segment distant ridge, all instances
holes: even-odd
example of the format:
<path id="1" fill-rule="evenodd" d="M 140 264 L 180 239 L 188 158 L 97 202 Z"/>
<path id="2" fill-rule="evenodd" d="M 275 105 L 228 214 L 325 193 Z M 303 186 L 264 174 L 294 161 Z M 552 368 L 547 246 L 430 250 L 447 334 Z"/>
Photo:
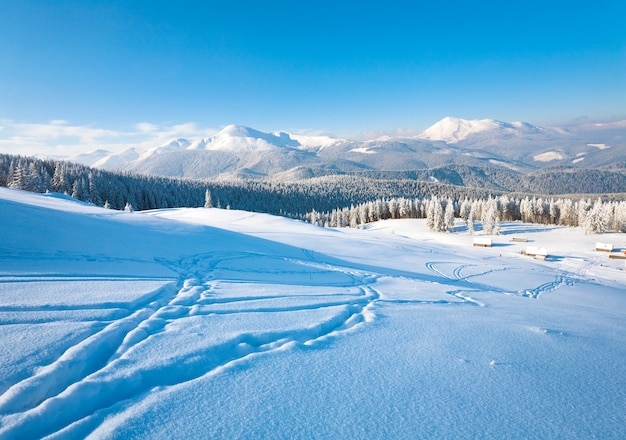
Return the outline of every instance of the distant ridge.
<path id="1" fill-rule="evenodd" d="M 523 122 L 504 122 L 493 119 L 470 120 L 453 117 L 445 117 L 415 137 L 387 137 L 366 141 L 342 139 L 329 136 L 310 136 L 285 132 L 268 133 L 241 125 L 228 125 L 213 136 L 194 139 L 173 139 L 142 151 L 132 148 L 116 154 L 103 149 L 66 159 L 91 166 L 107 169 L 185 178 L 291 178 L 297 176 L 370 171 L 395 172 L 413 171 L 455 165 L 477 167 L 494 167 L 525 174 L 552 167 L 569 167 L 593 169 L 605 167 L 626 168 L 626 123 L 619 122 L 563 127 L 545 127 Z"/>

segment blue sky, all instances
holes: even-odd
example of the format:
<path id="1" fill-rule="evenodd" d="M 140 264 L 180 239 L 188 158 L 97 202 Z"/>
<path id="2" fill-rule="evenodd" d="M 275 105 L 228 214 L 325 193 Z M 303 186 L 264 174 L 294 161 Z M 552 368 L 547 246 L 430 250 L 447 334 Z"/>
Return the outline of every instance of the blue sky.
<path id="1" fill-rule="evenodd" d="M 362 137 L 393 133 L 416 134 L 446 116 L 474 119 L 491 118 L 551 125 L 583 120 L 603 121 L 626 119 L 626 5 L 622 0 L 585 2 L 545 1 L 506 2 L 406 1 L 365 2 L 313 1 L 178 1 L 0 0 L 0 153 L 19 146 L 23 151 L 77 149 L 146 143 L 172 136 L 205 136 L 232 122 L 265 131 L 285 130 Z"/>

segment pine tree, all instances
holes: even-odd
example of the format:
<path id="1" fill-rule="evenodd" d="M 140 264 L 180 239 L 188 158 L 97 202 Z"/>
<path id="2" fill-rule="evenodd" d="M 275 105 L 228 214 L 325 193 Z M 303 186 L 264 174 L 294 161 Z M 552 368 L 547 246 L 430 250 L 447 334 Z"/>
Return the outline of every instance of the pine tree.
<path id="1" fill-rule="evenodd" d="M 626 233 L 626 202 L 623 201 L 618 203 L 615 209 L 615 227 L 618 231 Z"/>
<path id="2" fill-rule="evenodd" d="M 369 220 L 368 221 L 369 215 L 368 207 L 367 203 L 362 203 L 364 204 L 359 205 L 359 211 L 358 216 L 359 220 L 359 224 L 362 225 L 366 224 Z"/>
<path id="3" fill-rule="evenodd" d="M 427 225 L 430 230 L 435 230 L 435 204 L 436 196 L 432 198 L 431 198 L 427 206 L 426 215 Z"/>
<path id="4" fill-rule="evenodd" d="M 66 193 L 68 189 L 67 184 L 65 178 L 65 172 L 63 162 L 60 161 L 56 162 L 54 171 L 52 179 L 52 187 L 53 191 L 62 193 Z"/>
<path id="5" fill-rule="evenodd" d="M 437 231 L 443 231 L 444 229 L 444 214 L 441 202 L 437 199 L 434 204 L 434 230 Z"/>
<path id="6" fill-rule="evenodd" d="M 454 223 L 455 219 L 454 214 L 454 205 L 452 200 L 448 199 L 445 210 L 444 215 L 444 230 L 448 232 L 451 231 L 454 227 Z"/>
<path id="7" fill-rule="evenodd" d="M 397 199 L 393 198 L 389 200 L 387 204 L 389 213 L 392 219 L 395 219 L 400 217 L 400 206 Z"/>
<path id="8" fill-rule="evenodd" d="M 211 197 L 211 193 L 208 188 L 207 190 L 206 188 L 205 197 L 204 208 L 211 208 L 213 207 Z"/>
<path id="9" fill-rule="evenodd" d="M 353 205 L 352 204 L 349 210 L 349 222 L 348 226 L 351 228 L 357 228 L 359 224 L 359 212 L 358 208 Z"/>
<path id="10" fill-rule="evenodd" d="M 556 201 L 557 208 L 560 212 L 558 223 L 559 225 L 576 226 L 575 217 L 575 212 L 573 203 L 571 199 L 566 199 L 564 200 L 560 199 Z"/>
<path id="11" fill-rule="evenodd" d="M 483 231 L 487 234 L 499 234 L 500 228 L 499 220 L 497 203 L 496 199 L 491 198 L 485 202 L 485 206 L 482 210 L 482 215 Z"/>
<path id="12" fill-rule="evenodd" d="M 578 211 L 577 219 L 578 225 L 582 227 L 586 230 L 587 228 L 587 217 L 589 216 L 589 212 L 591 208 L 591 203 L 587 200 L 580 200 L 577 204 L 577 213 Z"/>
<path id="13" fill-rule="evenodd" d="M 15 166 L 8 186 L 15 189 L 26 190 L 27 186 L 26 170 L 20 160 L 16 166 Z"/>
<path id="14" fill-rule="evenodd" d="M 532 209 L 530 206 L 530 202 L 528 197 L 525 197 L 520 203 L 520 218 L 522 222 L 526 223 L 531 222 L 532 216 Z"/>
<path id="15" fill-rule="evenodd" d="M 82 200 L 83 191 L 82 184 L 82 180 L 78 179 L 73 182 L 72 187 L 71 197 L 76 198 L 74 199 Z"/>
<path id="16" fill-rule="evenodd" d="M 459 215 L 461 219 L 462 219 L 467 223 L 468 218 L 471 207 L 471 203 L 470 202 L 466 197 L 461 204 L 460 209 Z"/>
<path id="17" fill-rule="evenodd" d="M 25 178 L 25 185 L 23 189 L 33 192 L 44 192 L 43 187 L 43 182 L 39 173 L 39 169 L 36 162 L 32 162 L 26 167 Z"/>
<path id="18" fill-rule="evenodd" d="M 549 213 L 551 224 L 558 224 L 559 214 L 558 206 L 552 198 L 549 204 Z"/>
<path id="19" fill-rule="evenodd" d="M 602 233 L 606 231 L 608 223 L 608 218 L 606 210 L 604 205 L 600 197 L 594 204 L 592 208 L 589 210 L 588 214 L 585 218 L 583 225 L 586 234 L 593 233 Z"/>
<path id="20" fill-rule="evenodd" d="M 513 213 L 511 211 L 511 201 L 508 196 L 504 195 L 499 198 L 498 203 L 498 211 L 500 214 L 500 218 L 505 221 L 508 220 L 512 220 Z"/>
<path id="21" fill-rule="evenodd" d="M 341 210 L 339 218 L 339 227 L 344 227 L 348 226 L 349 220 L 349 212 L 347 208 L 345 208 Z"/>
<path id="22" fill-rule="evenodd" d="M 472 203 L 470 207 L 470 209 L 467 220 L 467 225 L 468 231 L 470 235 L 474 235 L 475 227 L 474 226 L 476 216 L 474 207 L 474 203 Z"/>
<path id="23" fill-rule="evenodd" d="M 92 173 L 88 173 L 88 200 L 92 203 L 98 206 L 102 206 L 102 200 L 96 186 L 95 179 Z"/>
<path id="24" fill-rule="evenodd" d="M 7 187 L 13 187 L 13 181 L 15 177 L 15 165 L 13 160 L 11 160 L 7 174 L 6 183 Z"/>
<path id="25" fill-rule="evenodd" d="M 494 222 L 492 233 L 494 235 L 500 235 L 501 229 L 500 219 L 499 216 L 496 210 L 496 216 Z"/>

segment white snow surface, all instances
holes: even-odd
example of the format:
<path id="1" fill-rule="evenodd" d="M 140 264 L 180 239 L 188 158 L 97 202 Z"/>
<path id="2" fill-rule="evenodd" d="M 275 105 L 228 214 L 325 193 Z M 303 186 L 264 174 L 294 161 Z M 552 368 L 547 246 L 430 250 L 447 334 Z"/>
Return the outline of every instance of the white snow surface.
<path id="1" fill-rule="evenodd" d="M 358 153 L 363 154 L 376 154 L 377 152 L 375 148 L 376 147 L 359 147 L 357 148 L 351 149 L 350 152 Z"/>
<path id="2" fill-rule="evenodd" d="M 556 160 L 560 160 L 564 159 L 564 158 L 563 154 L 557 151 L 547 151 L 533 156 L 533 160 L 540 162 L 548 162 Z"/>
<path id="3" fill-rule="evenodd" d="M 284 133 L 277 135 L 262 132 L 248 127 L 237 125 L 228 125 L 214 136 L 205 140 L 199 144 L 192 144 L 191 148 L 224 151 L 258 151 L 267 150 L 275 148 L 294 148 L 299 146 L 298 142 L 290 138 L 288 134 Z"/>
<path id="4" fill-rule="evenodd" d="M 281 136 L 286 135 L 299 143 L 299 148 L 301 149 L 313 151 L 320 151 L 330 146 L 341 144 L 347 142 L 345 139 L 322 135 L 308 135 L 280 132 L 274 135 Z"/>
<path id="5" fill-rule="evenodd" d="M 595 241 L 610 243 L 621 252 L 626 246 L 624 234 L 585 235 L 580 229 L 506 222 L 491 248 L 474 248 L 466 229 L 460 222 L 452 233 L 429 233 L 423 220 L 390 220 L 369 225 L 364 229 L 325 229 L 293 220 L 258 213 L 200 208 L 128 213 L 101 209 L 57 195 L 38 195 L 0 187 L 0 439 L 257 438 L 542 438 L 623 438 L 626 415 L 626 278 L 623 262 L 594 251 Z M 528 245 L 548 248 L 547 261 L 536 261 L 519 253 Z"/>
<path id="6" fill-rule="evenodd" d="M 597 149 L 602 150 L 606 149 L 611 148 L 611 147 L 603 143 L 591 144 L 592 143 L 586 145 L 588 145 L 589 146 L 597 148 Z"/>
<path id="7" fill-rule="evenodd" d="M 139 154 L 134 147 L 123 151 L 115 154 L 111 154 L 100 159 L 91 165 L 92 167 L 99 168 L 104 168 L 113 169 L 120 168 L 140 158 Z"/>
<path id="8" fill-rule="evenodd" d="M 451 143 L 455 143 L 466 138 L 472 134 L 493 130 L 499 127 L 497 122 L 491 119 L 475 120 L 468 120 L 451 117 L 446 117 L 424 131 L 419 137 L 424 139 L 433 140 L 440 140 Z"/>
<path id="9" fill-rule="evenodd" d="M 445 117 L 421 133 L 418 138 L 434 141 L 443 141 L 452 144 L 462 141 L 474 135 L 489 133 L 507 137 L 516 136 L 523 136 L 545 131 L 542 127 L 535 126 L 524 122 L 503 122 L 492 119 L 470 120 L 452 117 Z"/>

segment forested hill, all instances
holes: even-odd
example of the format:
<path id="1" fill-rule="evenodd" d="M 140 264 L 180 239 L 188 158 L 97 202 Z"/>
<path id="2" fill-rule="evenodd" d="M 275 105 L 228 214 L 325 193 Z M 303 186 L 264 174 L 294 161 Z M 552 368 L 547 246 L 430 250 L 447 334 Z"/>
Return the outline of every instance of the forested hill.
<path id="1" fill-rule="evenodd" d="M 435 195 L 448 198 L 483 198 L 495 193 L 488 190 L 405 179 L 399 180 L 375 179 L 352 175 L 328 176 L 290 182 L 258 180 L 208 181 L 171 178 L 106 171 L 64 161 L 44 160 L 22 156 L 0 155 L 0 185 L 36 192 L 50 191 L 68 194 L 75 198 L 101 206 L 120 209 L 130 206 L 138 210 L 178 207 L 198 207 L 206 205 L 208 195 L 213 206 L 300 217 L 313 210 L 328 211 L 382 198 L 401 197 L 421 198 Z"/>
<path id="2" fill-rule="evenodd" d="M 618 193 L 626 192 L 626 175 L 624 172 L 604 170 L 567 168 L 554 168 L 550 169 L 544 169 L 523 177 L 522 182 L 522 191 L 531 193 L 546 194 L 595 194 Z"/>
<path id="3" fill-rule="evenodd" d="M 117 209 L 131 208 L 139 210 L 178 207 L 203 207 L 208 199 L 213 206 L 269 213 L 301 218 L 312 211 L 327 212 L 380 199 L 401 198 L 428 198 L 435 196 L 444 199 L 482 199 L 508 192 L 543 194 L 552 193 L 541 189 L 549 187 L 560 193 L 609 193 L 626 192 L 626 176 L 614 171 L 609 180 L 605 171 L 577 170 L 560 169 L 555 171 L 545 170 L 534 175 L 524 176 L 514 172 L 508 173 L 500 169 L 451 166 L 433 170 L 412 172 L 351 175 L 332 175 L 292 181 L 261 180 L 208 181 L 171 178 L 106 171 L 64 161 L 44 160 L 22 156 L 0 155 L 0 185 L 37 192 L 53 191 L 68 194 L 80 200 Z M 491 184 L 480 184 L 487 181 Z"/>
<path id="4" fill-rule="evenodd" d="M 623 170 L 589 169 L 565 167 L 559 167 L 543 169 L 527 174 L 500 167 L 486 166 L 448 165 L 425 170 L 405 171 L 366 171 L 358 174 L 366 177 L 382 179 L 409 179 L 440 182 L 455 185 L 488 189 L 493 191 L 510 192 L 522 192 L 532 194 L 554 195 L 567 194 L 595 194 L 618 193 L 626 192 L 626 174 Z"/>

